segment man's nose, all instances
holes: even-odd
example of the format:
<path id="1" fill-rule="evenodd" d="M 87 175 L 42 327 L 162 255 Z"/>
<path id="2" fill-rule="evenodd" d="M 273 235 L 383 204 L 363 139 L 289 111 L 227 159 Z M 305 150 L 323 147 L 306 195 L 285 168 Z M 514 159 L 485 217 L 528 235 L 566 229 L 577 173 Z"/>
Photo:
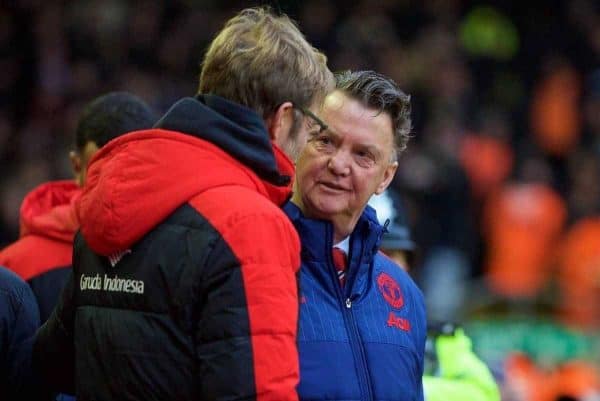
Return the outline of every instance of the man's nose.
<path id="1" fill-rule="evenodd" d="M 350 157 L 346 152 L 339 150 L 332 154 L 328 163 L 328 167 L 331 172 L 337 175 L 348 175 L 350 172 Z"/>

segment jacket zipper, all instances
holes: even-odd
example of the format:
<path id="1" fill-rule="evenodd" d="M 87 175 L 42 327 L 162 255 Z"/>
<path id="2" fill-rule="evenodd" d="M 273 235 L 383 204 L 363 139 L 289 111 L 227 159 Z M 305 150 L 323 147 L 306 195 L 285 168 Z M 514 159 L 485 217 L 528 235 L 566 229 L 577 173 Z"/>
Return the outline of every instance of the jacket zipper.
<path id="1" fill-rule="evenodd" d="M 334 278 L 337 289 L 338 299 L 343 311 L 344 321 L 349 338 L 350 344 L 357 369 L 357 376 L 359 383 L 359 387 L 361 390 L 361 400 L 370 401 L 374 400 L 372 392 L 371 384 L 368 373 L 368 367 L 364 349 L 352 310 L 352 301 L 349 297 L 345 298 L 344 290 L 339 283 L 336 269 L 335 269 L 331 252 L 329 252 L 329 259 L 330 271 Z M 345 283 L 348 284 L 348 279 Z M 331 250 L 332 245 L 329 246 Z"/>
<path id="2" fill-rule="evenodd" d="M 361 338 L 352 309 L 352 300 L 347 297 L 342 307 L 344 310 L 344 318 L 348 334 L 349 334 L 350 343 L 354 357 L 358 370 L 359 387 L 361 387 L 362 396 L 361 399 L 370 401 L 375 399 L 373 397 L 371 383 L 369 378 L 367 361 L 366 360 L 365 353 Z"/>

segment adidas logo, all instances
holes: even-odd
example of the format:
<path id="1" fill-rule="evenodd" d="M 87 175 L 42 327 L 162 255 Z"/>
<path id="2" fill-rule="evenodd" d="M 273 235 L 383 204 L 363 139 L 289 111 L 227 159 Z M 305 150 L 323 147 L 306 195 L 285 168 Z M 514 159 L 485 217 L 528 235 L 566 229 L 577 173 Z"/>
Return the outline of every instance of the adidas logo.
<path id="1" fill-rule="evenodd" d="M 127 254 L 131 253 L 131 252 L 130 248 L 126 250 L 117 252 L 113 254 L 108 256 L 108 259 L 112 267 L 114 268 L 119 261 Z"/>

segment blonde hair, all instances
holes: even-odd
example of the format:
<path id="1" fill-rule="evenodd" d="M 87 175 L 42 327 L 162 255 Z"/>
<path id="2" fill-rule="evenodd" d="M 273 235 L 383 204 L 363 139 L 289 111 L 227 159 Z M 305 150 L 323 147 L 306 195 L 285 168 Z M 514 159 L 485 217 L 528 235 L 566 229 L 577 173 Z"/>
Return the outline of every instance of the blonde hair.
<path id="1" fill-rule="evenodd" d="M 283 102 L 290 101 L 300 107 L 309 107 L 315 102 L 322 102 L 329 91 L 333 89 L 334 83 L 333 75 L 326 65 L 327 59 L 325 55 L 311 46 L 291 19 L 285 15 L 275 15 L 266 7 L 245 9 L 228 21 L 210 45 L 203 60 L 199 86 L 200 93 L 217 95 L 253 109 L 266 120 Z"/>

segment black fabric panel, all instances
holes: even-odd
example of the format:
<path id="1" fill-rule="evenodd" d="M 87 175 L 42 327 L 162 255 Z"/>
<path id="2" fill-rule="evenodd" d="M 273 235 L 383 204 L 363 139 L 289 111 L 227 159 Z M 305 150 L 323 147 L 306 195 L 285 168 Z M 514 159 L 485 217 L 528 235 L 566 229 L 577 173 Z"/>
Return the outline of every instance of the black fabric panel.
<path id="1" fill-rule="evenodd" d="M 68 275 L 67 281 L 60 295 L 56 306 L 47 320 L 36 333 L 33 349 L 32 362 L 38 377 L 42 378 L 50 389 L 72 394 L 75 392 L 74 374 L 75 368 L 75 357 L 73 339 L 73 319 L 75 310 L 73 273 Z"/>
<path id="2" fill-rule="evenodd" d="M 196 333 L 197 355 L 201 362 L 199 375 L 203 388 L 203 393 L 207 399 L 218 401 L 232 399 L 253 400 L 256 393 L 253 368 L 252 346 L 243 280 L 240 264 L 224 241 L 218 241 L 212 250 L 200 288 L 201 299 Z"/>
<path id="3" fill-rule="evenodd" d="M 110 400 L 119 399 L 142 400 L 224 400 L 255 393 L 249 322 L 239 263 L 216 230 L 190 206 L 184 205 L 142 239 L 113 268 L 107 258 L 93 253 L 83 241 L 77 242 L 74 263 L 77 310 L 75 324 L 77 400 Z M 144 282 L 144 293 L 82 289 L 82 276 L 88 277 L 133 279 Z"/>
<path id="4" fill-rule="evenodd" d="M 40 314 L 40 318 L 42 323 L 46 321 L 52 312 L 58 301 L 61 292 L 66 282 L 71 271 L 71 266 L 65 266 L 56 268 L 28 280 L 29 285 L 32 289 L 38 303 Z"/>

